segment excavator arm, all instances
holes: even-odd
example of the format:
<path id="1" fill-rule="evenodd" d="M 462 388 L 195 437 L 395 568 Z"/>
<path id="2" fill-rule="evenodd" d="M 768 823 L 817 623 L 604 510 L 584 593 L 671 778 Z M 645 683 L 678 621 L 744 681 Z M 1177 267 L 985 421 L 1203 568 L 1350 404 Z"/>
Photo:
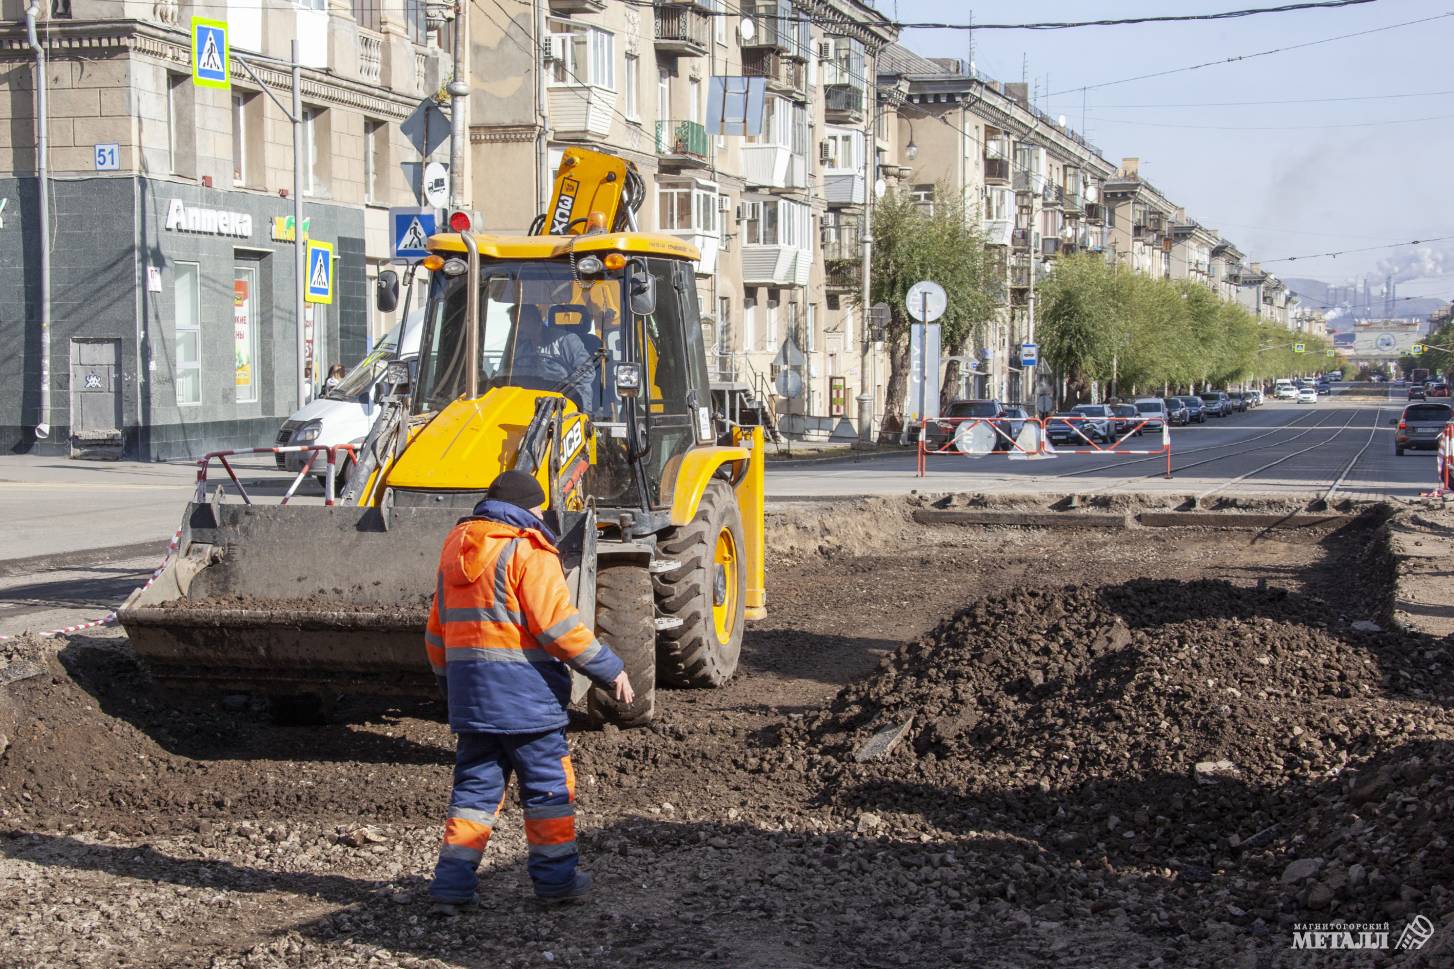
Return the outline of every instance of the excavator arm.
<path id="1" fill-rule="evenodd" d="M 556 175 L 549 204 L 545 213 L 537 217 L 531 231 L 531 235 L 580 235 L 592 230 L 632 231 L 636 229 L 635 213 L 644 199 L 644 184 L 633 165 L 620 157 L 581 148 L 570 148 L 565 150 Z M 598 212 L 605 220 L 593 225 L 590 217 Z"/>

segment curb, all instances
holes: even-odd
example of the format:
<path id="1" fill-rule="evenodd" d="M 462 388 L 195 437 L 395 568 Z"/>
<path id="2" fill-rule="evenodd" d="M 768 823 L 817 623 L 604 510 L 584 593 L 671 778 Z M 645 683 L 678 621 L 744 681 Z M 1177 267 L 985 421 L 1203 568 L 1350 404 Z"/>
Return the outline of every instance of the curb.
<path id="1" fill-rule="evenodd" d="M 127 559 L 144 557 L 155 554 L 158 546 L 166 547 L 167 539 L 158 539 L 154 541 L 103 547 L 17 558 L 0 560 L 0 579 L 35 572 L 77 568 L 110 563 Z"/>

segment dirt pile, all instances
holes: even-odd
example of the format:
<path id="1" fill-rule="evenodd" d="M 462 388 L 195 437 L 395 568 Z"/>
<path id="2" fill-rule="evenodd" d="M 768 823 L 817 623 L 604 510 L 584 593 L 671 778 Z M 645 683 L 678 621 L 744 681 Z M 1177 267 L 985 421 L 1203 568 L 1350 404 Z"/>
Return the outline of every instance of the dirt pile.
<path id="1" fill-rule="evenodd" d="M 1136 581 L 1102 589 L 1028 590 L 981 601 L 883 659 L 876 674 L 841 691 L 827 709 L 784 729 L 777 754 L 781 765 L 805 764 L 840 809 L 913 816 L 942 831 L 1008 830 L 1088 864 L 1158 868 L 1187 884 L 1212 881 L 1237 898 L 1243 917 L 1271 921 L 1297 908 L 1382 917 L 1400 915 L 1422 898 L 1442 912 L 1451 906 L 1441 824 L 1454 814 L 1454 792 L 1440 785 L 1454 761 L 1450 643 L 1401 633 L 1352 631 L 1319 599 L 1215 582 Z M 857 762 L 869 739 L 902 729 L 902 740 L 882 759 Z M 1304 856 L 1313 860 L 1284 879 L 1284 868 Z M 1237 882 L 1250 868 L 1257 880 Z"/>

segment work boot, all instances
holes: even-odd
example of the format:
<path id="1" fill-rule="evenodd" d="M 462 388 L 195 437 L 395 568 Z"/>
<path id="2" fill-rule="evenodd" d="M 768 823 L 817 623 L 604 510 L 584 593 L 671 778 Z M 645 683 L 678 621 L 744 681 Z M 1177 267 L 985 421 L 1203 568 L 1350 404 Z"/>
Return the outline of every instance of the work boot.
<path id="1" fill-rule="evenodd" d="M 479 904 L 478 894 L 465 901 L 454 901 L 435 899 L 431 902 L 429 913 L 432 917 L 443 919 L 450 919 L 458 917 L 468 911 L 478 908 Z"/>
<path id="2" fill-rule="evenodd" d="M 572 882 L 567 885 L 557 889 L 553 888 L 542 891 L 538 885 L 535 893 L 537 898 L 543 902 L 552 904 L 576 901 L 586 898 L 591 892 L 593 879 L 589 873 L 581 871 L 577 871 Z"/>

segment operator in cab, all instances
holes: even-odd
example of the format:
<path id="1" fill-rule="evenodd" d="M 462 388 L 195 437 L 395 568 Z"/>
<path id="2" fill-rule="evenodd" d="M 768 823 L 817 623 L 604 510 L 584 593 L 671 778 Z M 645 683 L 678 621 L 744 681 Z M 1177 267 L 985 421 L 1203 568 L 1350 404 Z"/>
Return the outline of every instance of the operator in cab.
<path id="1" fill-rule="evenodd" d="M 565 732 L 573 669 L 610 691 L 621 704 L 632 704 L 635 694 L 620 658 L 592 634 L 572 604 L 554 536 L 540 516 L 547 498 L 535 478 L 521 470 L 500 473 L 470 516 L 460 520 L 445 541 L 425 637 L 426 653 L 446 698 L 451 731 L 457 735 L 457 750 L 450 807 L 431 889 L 434 915 L 450 916 L 477 904 L 477 868 L 500 812 L 511 775 L 518 777 L 528 851 L 528 870 L 537 897 L 550 902 L 580 899 L 591 892 L 591 876 L 579 870 L 574 824 L 575 779 Z"/>
<path id="2" fill-rule="evenodd" d="M 593 357 L 580 337 L 568 327 L 545 324 L 540 310 L 535 304 L 523 303 L 516 310 L 515 353 L 515 372 L 548 380 L 576 404 L 578 409 L 584 412 L 592 400 L 595 370 Z"/>

